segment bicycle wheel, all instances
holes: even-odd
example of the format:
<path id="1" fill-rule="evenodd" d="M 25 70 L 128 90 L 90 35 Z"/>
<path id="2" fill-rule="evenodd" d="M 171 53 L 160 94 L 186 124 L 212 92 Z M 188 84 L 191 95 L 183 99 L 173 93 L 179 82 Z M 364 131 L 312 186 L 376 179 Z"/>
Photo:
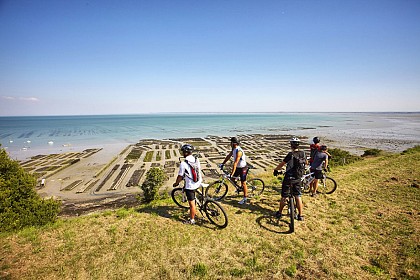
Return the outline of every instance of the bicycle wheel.
<path id="1" fill-rule="evenodd" d="M 302 189 L 302 193 L 309 193 L 310 191 L 310 183 L 306 178 L 304 181 L 303 179 Z"/>
<path id="2" fill-rule="evenodd" d="M 218 227 L 221 228 L 225 228 L 228 224 L 228 220 L 227 215 L 225 211 L 219 203 L 213 200 L 208 200 L 204 203 L 203 207 L 207 217 L 210 221 L 212 223 Z"/>
<path id="3" fill-rule="evenodd" d="M 176 204 L 182 208 L 189 208 L 189 204 L 185 193 L 183 188 L 174 188 L 171 193 L 171 196 L 173 200 Z"/>
<path id="4" fill-rule="evenodd" d="M 319 180 L 318 192 L 321 193 L 325 194 L 329 194 L 333 193 L 336 189 L 337 188 L 337 184 L 335 180 L 329 177 L 325 177 L 324 179 Z"/>
<path id="5" fill-rule="evenodd" d="M 224 198 L 226 195 L 228 191 L 228 187 L 227 184 L 219 180 L 220 181 L 216 181 L 210 184 L 206 189 L 205 195 L 214 200 L 218 201 Z"/>
<path id="6" fill-rule="evenodd" d="M 288 208 L 290 219 L 290 232 L 293 233 L 294 231 L 294 222 L 296 213 L 295 212 L 295 206 L 294 197 L 289 197 L 288 202 Z"/>
<path id="7" fill-rule="evenodd" d="M 249 180 L 248 182 L 247 180 L 248 197 L 252 197 L 261 195 L 262 194 L 265 187 L 263 180 L 256 178 Z"/>

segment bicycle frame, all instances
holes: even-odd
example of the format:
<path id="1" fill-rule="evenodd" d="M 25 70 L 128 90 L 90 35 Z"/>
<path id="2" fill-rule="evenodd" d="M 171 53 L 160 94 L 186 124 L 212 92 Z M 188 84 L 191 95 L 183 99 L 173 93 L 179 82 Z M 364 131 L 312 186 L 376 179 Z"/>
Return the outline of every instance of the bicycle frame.
<path id="1" fill-rule="evenodd" d="M 237 177 L 231 177 L 229 172 L 225 171 L 227 170 L 222 169 L 223 174 L 221 174 L 220 179 L 223 182 L 221 183 L 225 183 L 225 181 L 227 181 L 229 182 L 236 188 L 237 192 L 242 191 L 242 185 L 238 185 L 236 182 L 241 179 L 240 178 L 239 176 Z M 251 168 L 248 168 L 247 174 L 249 173 L 249 169 Z"/>
<path id="2" fill-rule="evenodd" d="M 223 228 L 227 226 L 228 222 L 227 214 L 220 204 L 212 199 L 204 195 L 203 194 L 205 186 L 201 186 L 196 190 L 196 194 L 194 202 L 200 213 L 203 217 L 205 216 L 209 219 L 211 223 L 215 224 L 218 228 Z M 187 199 L 185 192 L 185 188 L 178 187 L 173 189 L 171 193 L 172 198 L 175 203 L 182 208 L 189 208 L 189 203 L 186 205 Z"/>
<path id="3" fill-rule="evenodd" d="M 324 192 L 326 193 L 324 194 L 330 194 L 336 190 L 337 185 L 334 179 L 330 177 L 328 177 L 326 173 L 323 173 L 323 178 L 318 180 L 320 180 L 320 184 L 321 190 L 319 187 L 318 189 L 319 191 Z M 308 192 L 310 188 L 310 184 L 315 180 L 314 172 L 309 172 L 309 169 L 307 169 L 306 174 L 302 176 L 302 180 L 303 184 L 302 190 L 305 192 Z M 327 184 L 333 184 L 333 188 L 326 191 L 325 189 L 322 191 L 322 187 L 326 187 L 327 182 L 330 182 Z"/>

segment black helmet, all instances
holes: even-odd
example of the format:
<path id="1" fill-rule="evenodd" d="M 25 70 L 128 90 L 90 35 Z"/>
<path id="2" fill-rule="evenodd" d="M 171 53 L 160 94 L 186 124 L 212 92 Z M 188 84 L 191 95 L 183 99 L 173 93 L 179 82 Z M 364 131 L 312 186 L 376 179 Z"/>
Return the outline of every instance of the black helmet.
<path id="1" fill-rule="evenodd" d="M 292 137 L 289 142 L 290 142 L 290 143 L 293 147 L 297 147 L 299 146 L 301 141 L 300 140 L 300 139 L 296 137 Z"/>
<path id="2" fill-rule="evenodd" d="M 313 140 L 314 144 L 316 144 L 320 143 L 320 141 L 319 137 L 314 137 Z"/>
<path id="3" fill-rule="evenodd" d="M 238 144 L 238 146 L 240 142 L 239 141 L 236 137 L 232 137 L 230 140 L 230 142 L 234 144 Z"/>
<path id="4" fill-rule="evenodd" d="M 320 149 L 322 150 L 320 151 L 325 151 L 329 148 L 325 145 L 321 145 Z"/>
<path id="5" fill-rule="evenodd" d="M 191 152 L 195 149 L 194 148 L 192 145 L 188 144 L 185 144 L 181 147 L 181 151 L 184 152 L 190 153 Z"/>

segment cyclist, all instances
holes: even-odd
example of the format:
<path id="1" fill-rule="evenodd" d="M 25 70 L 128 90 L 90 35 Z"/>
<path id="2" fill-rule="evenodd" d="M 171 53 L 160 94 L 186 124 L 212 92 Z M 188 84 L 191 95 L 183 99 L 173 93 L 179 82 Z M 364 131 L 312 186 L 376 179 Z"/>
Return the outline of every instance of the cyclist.
<path id="1" fill-rule="evenodd" d="M 239 140 L 235 137 L 232 137 L 230 140 L 231 147 L 232 149 L 228 155 L 227 155 L 222 164 L 218 165 L 222 170 L 225 163 L 232 157 L 234 162 L 232 168 L 231 177 L 235 177 L 240 176 L 241 185 L 243 189 L 244 195 L 243 199 L 238 204 L 243 204 L 247 202 L 247 198 L 248 192 L 247 188 L 246 179 L 248 171 L 245 154 L 242 148 L 239 146 L 240 144 Z"/>
<path id="2" fill-rule="evenodd" d="M 192 145 L 186 144 L 181 147 L 181 151 L 185 159 L 185 161 L 180 164 L 178 175 L 174 184 L 173 183 L 173 187 L 177 187 L 182 180 L 185 180 L 185 191 L 188 201 L 190 209 L 190 219 L 185 222 L 187 224 L 195 224 L 196 207 L 195 204 L 195 190 L 200 187 L 202 181 L 201 170 L 199 159 L 193 156 L 192 153 L 194 149 Z"/>
<path id="3" fill-rule="evenodd" d="M 321 145 L 319 144 L 320 142 L 320 138 L 318 137 L 314 137 L 312 141 L 313 142 L 310 146 L 310 158 L 309 163 L 312 163 L 317 152 L 318 153 L 320 151 Z"/>
<path id="4" fill-rule="evenodd" d="M 286 165 L 286 170 L 284 178 L 282 184 L 282 189 L 281 194 L 282 198 L 280 201 L 279 210 L 275 214 L 276 218 L 281 218 L 283 209 L 286 204 L 286 199 L 291 191 L 296 200 L 297 207 L 298 211 L 298 215 L 297 220 L 303 221 L 302 210 L 303 206 L 301 198 L 301 190 L 302 186 L 301 175 L 295 175 L 300 172 L 297 171 L 298 167 L 294 159 L 301 161 L 305 164 L 307 163 L 306 159 L 306 155 L 304 151 L 299 151 L 300 139 L 294 136 L 290 141 L 291 149 L 292 151 L 288 153 L 284 159 L 274 170 L 273 175 L 276 176 L 280 174 L 280 170 Z M 302 167 L 303 169 L 300 173 L 303 173 L 304 167 Z"/>
<path id="5" fill-rule="evenodd" d="M 319 179 L 323 179 L 323 174 L 322 172 L 324 161 L 326 170 L 328 167 L 328 159 L 329 155 L 327 151 L 327 149 L 328 149 L 326 145 L 322 145 L 320 148 L 320 152 L 316 153 L 313 161 L 310 165 L 310 172 L 315 174 L 314 175 L 315 179 L 311 182 L 310 187 L 311 196 L 315 196 L 317 195 L 317 191 Z"/>

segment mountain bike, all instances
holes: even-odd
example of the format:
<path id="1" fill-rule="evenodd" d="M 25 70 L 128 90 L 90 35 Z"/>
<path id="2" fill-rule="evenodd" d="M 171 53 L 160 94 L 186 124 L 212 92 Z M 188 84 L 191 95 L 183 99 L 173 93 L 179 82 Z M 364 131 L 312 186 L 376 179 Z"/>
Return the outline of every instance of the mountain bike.
<path id="1" fill-rule="evenodd" d="M 206 196 L 210 197 L 214 200 L 218 201 L 224 198 L 228 191 L 228 183 L 235 187 L 235 192 L 238 194 L 244 190 L 240 184 L 239 177 L 231 177 L 229 172 L 221 168 L 222 172 L 223 172 L 218 180 L 210 184 L 206 189 Z M 265 185 L 264 181 L 258 178 L 252 178 L 254 179 L 247 180 L 248 198 L 250 198 L 261 195 L 264 191 Z M 248 171 L 252 168 L 249 166 Z"/>
<path id="2" fill-rule="evenodd" d="M 215 225 L 220 228 L 225 228 L 228 224 L 228 219 L 227 215 L 225 211 L 220 204 L 207 196 L 203 195 L 204 191 L 205 185 L 202 184 L 200 188 L 196 190 L 196 196 L 195 201 L 197 208 L 200 212 L 203 217 L 204 217 L 203 211 L 206 217 Z M 186 196 L 184 187 L 177 187 L 172 190 L 171 195 L 173 200 L 179 207 L 189 209 L 189 204 Z"/>
<path id="3" fill-rule="evenodd" d="M 317 192 L 323 194 L 331 194 L 337 189 L 337 185 L 336 181 L 332 178 L 327 176 L 327 170 L 324 170 L 323 177 L 322 179 L 319 179 Z M 315 179 L 314 174 L 314 172 L 310 172 L 310 171 L 309 167 L 308 169 L 307 167 L 305 175 L 304 174 L 302 178 L 303 186 L 302 191 L 305 193 L 309 193 L 310 189 L 310 185 L 313 180 Z"/>

